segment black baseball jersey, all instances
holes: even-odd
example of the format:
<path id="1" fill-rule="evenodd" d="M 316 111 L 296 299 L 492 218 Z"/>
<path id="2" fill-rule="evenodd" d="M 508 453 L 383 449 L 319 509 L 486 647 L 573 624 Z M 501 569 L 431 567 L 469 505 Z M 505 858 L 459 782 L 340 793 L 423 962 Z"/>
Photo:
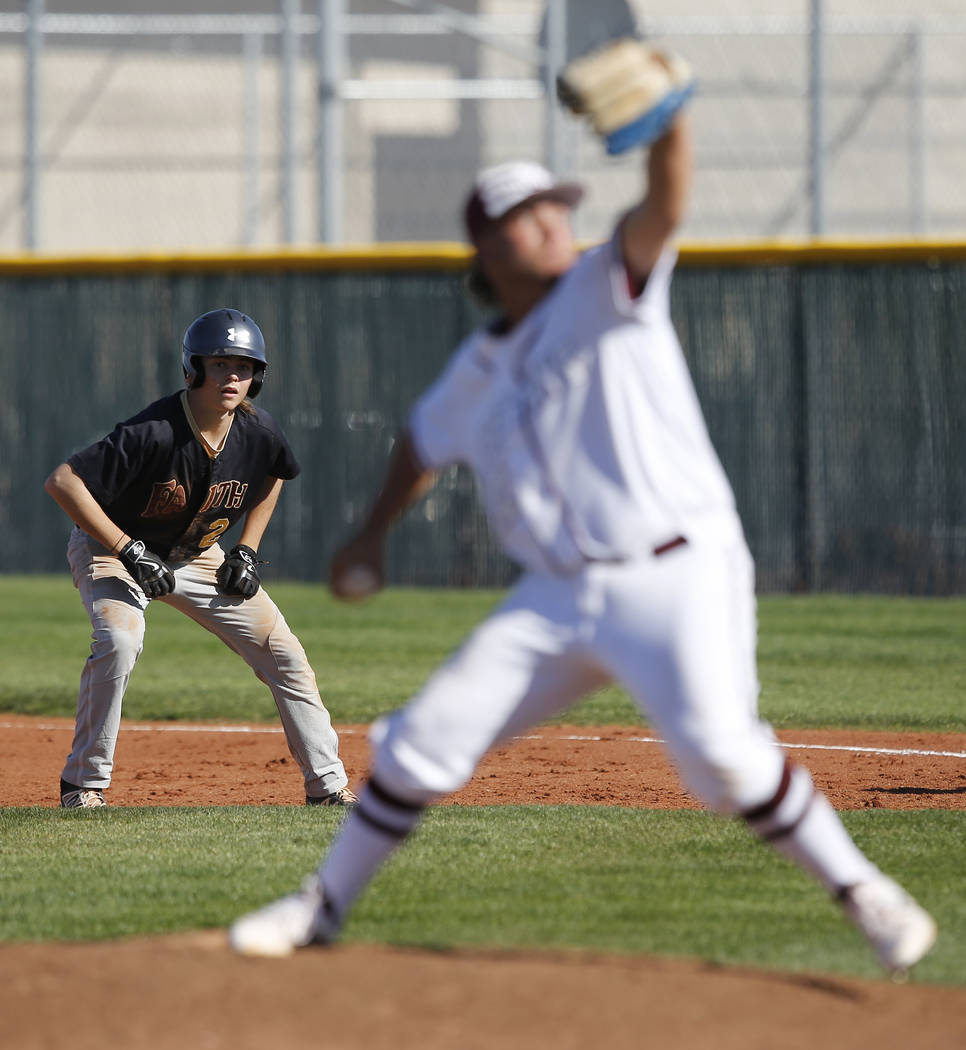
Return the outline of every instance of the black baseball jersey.
<path id="1" fill-rule="evenodd" d="M 287 479 L 295 478 L 301 470 L 280 427 L 266 411 L 254 407 L 251 413 L 237 409 L 222 450 L 211 454 L 194 426 L 184 391 L 158 400 L 127 421 L 119 423 L 110 435 L 69 457 L 68 463 L 114 523 L 167 560 L 182 561 L 195 557 L 212 544 L 253 506 L 268 477 Z"/>

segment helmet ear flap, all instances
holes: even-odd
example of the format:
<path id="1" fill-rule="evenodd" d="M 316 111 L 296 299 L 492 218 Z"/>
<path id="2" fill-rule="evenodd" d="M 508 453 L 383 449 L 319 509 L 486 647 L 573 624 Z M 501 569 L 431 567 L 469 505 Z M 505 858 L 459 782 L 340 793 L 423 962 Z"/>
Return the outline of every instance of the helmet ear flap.
<path id="1" fill-rule="evenodd" d="M 199 355 L 192 355 L 185 350 L 183 354 L 183 369 L 187 385 L 191 389 L 196 389 L 203 385 L 205 377 L 203 361 Z"/>
<path id="2" fill-rule="evenodd" d="M 265 374 L 267 367 L 257 362 L 253 371 L 253 378 L 248 393 L 248 398 L 253 398 L 257 396 L 261 389 L 264 381 Z"/>

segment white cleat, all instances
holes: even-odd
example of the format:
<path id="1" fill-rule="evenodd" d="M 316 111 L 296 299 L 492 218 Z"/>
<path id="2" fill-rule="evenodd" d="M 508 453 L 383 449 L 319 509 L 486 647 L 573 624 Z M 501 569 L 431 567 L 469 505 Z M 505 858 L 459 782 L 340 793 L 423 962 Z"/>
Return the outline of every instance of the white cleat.
<path id="1" fill-rule="evenodd" d="M 883 967 L 898 981 L 904 980 L 908 970 L 930 950 L 936 940 L 937 930 L 935 921 L 904 889 L 886 876 L 879 876 L 874 879 L 851 887 L 842 894 L 842 903 L 848 916 L 866 937 L 874 948 Z"/>
<path id="2" fill-rule="evenodd" d="M 296 949 L 312 944 L 326 944 L 335 938 L 338 929 L 327 911 L 317 877 L 313 876 L 306 880 L 300 891 L 281 898 L 235 921 L 229 929 L 229 944 L 234 951 L 242 955 L 269 957 L 286 957 Z"/>

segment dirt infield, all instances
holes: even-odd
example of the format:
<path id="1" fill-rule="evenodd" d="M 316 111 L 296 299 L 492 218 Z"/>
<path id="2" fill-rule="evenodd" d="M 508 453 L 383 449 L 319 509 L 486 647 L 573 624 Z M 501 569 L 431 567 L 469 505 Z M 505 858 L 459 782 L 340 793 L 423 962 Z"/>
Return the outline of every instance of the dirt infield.
<path id="1" fill-rule="evenodd" d="M 5 1044 L 20 1049 L 115 1050 L 203 1048 L 242 1050 L 317 1045 L 333 1050 L 503 1050 L 566 1050 L 606 1044 L 608 1050 L 657 1046 L 679 1050 L 860 1050 L 942 1050 L 966 1044 L 966 988 L 946 988 L 771 973 L 683 961 L 571 953 L 428 952 L 359 945 L 307 952 L 282 961 L 240 959 L 228 952 L 222 932 L 69 945 L 0 944 L 0 1009 Z M 543 727 L 488 757 L 469 786 L 451 799 L 454 804 L 567 803 L 653 807 L 693 807 L 650 732 L 625 728 Z M 111 805 L 302 804 L 301 779 L 277 728 L 122 724 Z M 966 808 L 966 734 L 923 735 L 815 731 L 778 734 L 839 808 Z M 70 745 L 72 721 L 0 715 L 0 799 L 4 806 L 55 806 L 59 771 Z M 341 751 L 354 784 L 364 778 L 367 760 L 366 727 L 340 726 Z"/>
<path id="2" fill-rule="evenodd" d="M 650 808 L 697 808 L 667 762 L 654 734 L 640 727 L 542 727 L 486 758 L 471 783 L 449 800 L 455 804 L 562 803 L 634 806 Z M 113 806 L 176 805 L 301 804 L 304 800 L 299 772 L 287 750 L 281 730 L 274 726 L 208 726 L 122 722 L 113 785 L 106 797 Z M 796 760 L 807 766 L 837 808 L 966 808 L 966 734 L 903 734 L 821 730 L 778 733 Z M 72 720 L 0 715 L 0 799 L 5 806 L 57 806 L 59 774 L 71 744 Z M 340 751 L 353 785 L 364 779 L 369 758 L 365 726 L 340 726 Z"/>

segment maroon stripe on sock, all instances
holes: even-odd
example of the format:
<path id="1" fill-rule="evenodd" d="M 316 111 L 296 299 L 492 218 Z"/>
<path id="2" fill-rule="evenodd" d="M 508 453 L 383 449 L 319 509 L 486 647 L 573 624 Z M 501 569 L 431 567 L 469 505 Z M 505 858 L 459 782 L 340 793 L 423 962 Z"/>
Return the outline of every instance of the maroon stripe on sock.
<path id="1" fill-rule="evenodd" d="M 798 817 L 788 825 L 763 834 L 761 837 L 766 841 L 771 842 L 787 836 L 793 833 L 803 821 L 808 814 L 811 808 L 815 798 L 814 789 L 810 794 Z"/>
<path id="2" fill-rule="evenodd" d="M 772 798 L 759 806 L 743 812 L 742 817 L 749 822 L 754 822 L 765 817 L 776 809 L 784 799 L 789 789 L 791 781 L 792 767 L 790 762 L 786 757 L 778 789 Z"/>
<path id="3" fill-rule="evenodd" d="M 404 839 L 411 831 L 412 827 L 401 829 L 395 827 L 367 812 L 362 802 L 354 809 L 354 815 L 357 816 L 375 830 L 386 836 L 397 839 Z"/>
<path id="4" fill-rule="evenodd" d="M 425 809 L 425 805 L 404 800 L 393 794 L 381 784 L 371 777 L 364 790 L 371 792 L 374 798 L 385 805 L 395 808 L 413 812 L 417 812 Z"/>

